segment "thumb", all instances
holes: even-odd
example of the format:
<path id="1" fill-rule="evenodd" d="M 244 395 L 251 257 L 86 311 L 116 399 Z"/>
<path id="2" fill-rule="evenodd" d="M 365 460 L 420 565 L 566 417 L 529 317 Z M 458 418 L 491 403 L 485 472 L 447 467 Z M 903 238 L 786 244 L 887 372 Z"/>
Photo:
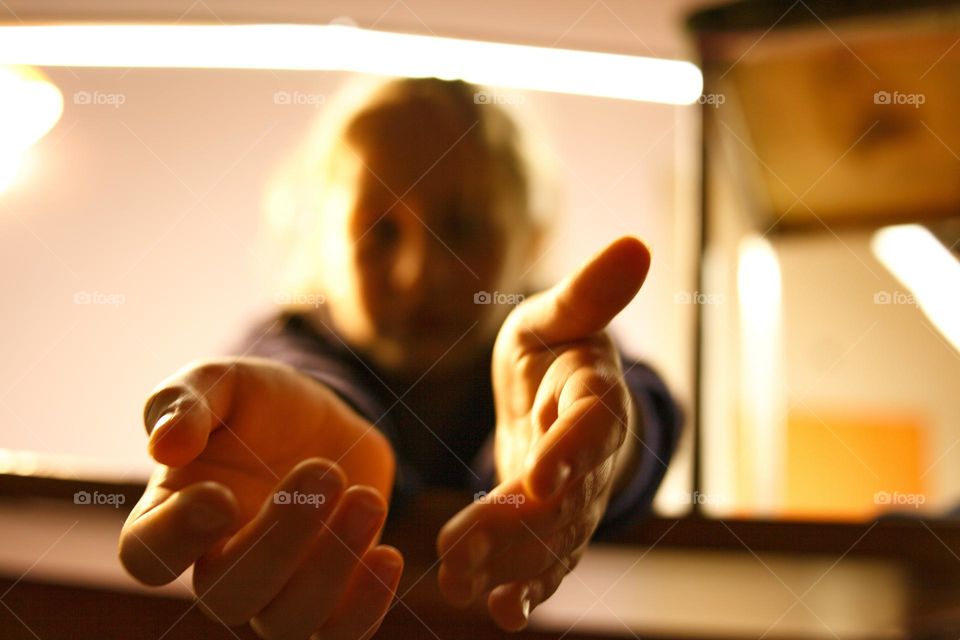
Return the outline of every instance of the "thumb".
<path id="1" fill-rule="evenodd" d="M 146 401 L 144 408 L 144 425 L 149 435 L 148 449 L 152 457 L 159 463 L 174 467 L 186 465 L 197 457 L 205 448 L 210 434 L 229 415 L 236 382 L 236 362 L 222 361 L 206 361 L 185 366 L 158 384 Z"/>
<path id="2" fill-rule="evenodd" d="M 539 349 L 545 344 L 550 345 L 581 339 L 600 331 L 634 298 L 643 284 L 649 269 L 651 257 L 648 249 L 640 240 L 626 235 L 613 242 L 572 274 L 548 290 L 530 298 L 517 308 L 517 337 L 522 346 Z"/>

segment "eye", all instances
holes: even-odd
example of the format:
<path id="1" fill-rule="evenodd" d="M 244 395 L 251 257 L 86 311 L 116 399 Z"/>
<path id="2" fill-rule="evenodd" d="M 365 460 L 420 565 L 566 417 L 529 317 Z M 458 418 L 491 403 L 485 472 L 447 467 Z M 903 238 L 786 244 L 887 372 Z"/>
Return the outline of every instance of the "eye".
<path id="1" fill-rule="evenodd" d="M 483 225 L 477 214 L 463 212 L 449 216 L 444 225 L 444 235 L 449 241 L 459 243 L 475 238 L 483 232 Z"/>
<path id="2" fill-rule="evenodd" d="M 399 226 L 396 221 L 389 216 L 384 216 L 374 223 L 369 232 L 370 236 L 379 244 L 392 244 L 399 238 L 400 232 Z"/>

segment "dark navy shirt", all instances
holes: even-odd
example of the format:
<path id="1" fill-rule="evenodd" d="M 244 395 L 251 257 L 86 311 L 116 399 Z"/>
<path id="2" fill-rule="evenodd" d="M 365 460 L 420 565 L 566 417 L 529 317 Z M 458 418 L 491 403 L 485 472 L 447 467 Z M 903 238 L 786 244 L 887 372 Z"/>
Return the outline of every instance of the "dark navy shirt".
<path id="1" fill-rule="evenodd" d="M 350 348 L 333 329 L 328 317 L 314 313 L 310 321 L 295 311 L 271 314 L 258 321 L 229 353 L 233 355 L 269 358 L 289 365 L 327 385 L 359 413 L 384 433 L 392 444 L 397 458 L 397 475 L 391 502 L 391 515 L 401 516 L 410 499 L 427 485 L 489 492 L 496 480 L 493 456 L 494 402 L 490 372 L 492 347 L 455 383 L 471 390 L 453 425 L 429 413 L 429 409 L 413 413 L 404 397 L 411 384 L 398 382 Z M 624 378 L 634 400 L 642 426 L 642 441 L 637 443 L 639 463 L 626 486 L 611 499 L 597 533 L 601 535 L 634 523 L 647 514 L 678 442 L 683 415 L 662 380 L 649 365 L 623 358 Z"/>

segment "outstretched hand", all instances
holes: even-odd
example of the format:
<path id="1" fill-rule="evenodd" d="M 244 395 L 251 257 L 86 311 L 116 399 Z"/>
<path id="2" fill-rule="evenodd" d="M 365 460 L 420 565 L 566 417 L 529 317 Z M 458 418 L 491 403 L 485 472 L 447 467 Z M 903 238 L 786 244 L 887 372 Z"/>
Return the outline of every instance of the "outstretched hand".
<path id="1" fill-rule="evenodd" d="M 394 477 L 394 455 L 386 439 L 325 386 L 292 368 L 267 359 L 240 358 L 189 364 L 160 384 L 146 403 L 144 419 L 149 435 L 148 450 L 159 464 L 145 492 L 124 525 L 119 544 L 120 560 L 133 577 L 149 585 L 168 584 L 194 563 L 194 587 L 202 610 L 215 620 L 230 626 L 248 623 L 263 637 L 306 638 L 319 630 L 324 638 L 355 640 L 373 635 L 393 598 L 404 559 L 395 548 L 377 545 Z"/>
<path id="2" fill-rule="evenodd" d="M 549 597 L 577 563 L 605 511 L 613 487 L 634 460 L 636 438 L 630 435 L 636 419 L 618 355 L 604 328 L 638 293 L 649 269 L 650 253 L 642 242 L 626 236 L 613 243 L 557 286 L 524 301 L 508 316 L 498 336 L 493 355 L 493 385 L 496 407 L 495 460 L 500 483 L 491 494 L 460 511 L 440 532 L 437 545 L 441 558 L 440 587 L 448 601 L 466 606 L 488 591 L 488 610 L 502 629 L 517 630 L 525 626 L 530 610 Z"/>

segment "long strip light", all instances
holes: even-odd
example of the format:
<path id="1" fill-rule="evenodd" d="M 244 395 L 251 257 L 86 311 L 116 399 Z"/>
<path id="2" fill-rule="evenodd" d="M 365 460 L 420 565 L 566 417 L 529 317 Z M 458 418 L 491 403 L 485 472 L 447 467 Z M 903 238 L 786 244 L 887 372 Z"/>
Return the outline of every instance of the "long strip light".
<path id="1" fill-rule="evenodd" d="M 900 283 L 912 293 L 915 302 L 931 322 L 956 350 L 960 351 L 960 262 L 937 237 L 923 226 L 912 224 L 884 227 L 875 233 L 871 241 L 872 251 L 878 259 Z"/>
<path id="2" fill-rule="evenodd" d="M 702 93 L 702 73 L 691 62 L 616 54 L 375 31 L 344 25 L 54 25 L 49 26 L 0 26 L 0 64 L 22 64 L 44 66 L 95 67 L 225 68 L 348 71 L 390 76 L 457 78 L 484 85 L 518 89 L 526 89 L 671 104 L 692 104 Z"/>

